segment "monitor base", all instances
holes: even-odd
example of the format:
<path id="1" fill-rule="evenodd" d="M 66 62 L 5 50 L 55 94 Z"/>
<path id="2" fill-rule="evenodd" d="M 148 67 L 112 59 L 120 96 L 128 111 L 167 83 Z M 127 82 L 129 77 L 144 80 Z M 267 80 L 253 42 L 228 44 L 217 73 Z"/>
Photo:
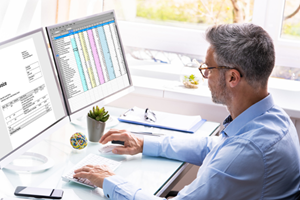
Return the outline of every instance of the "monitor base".
<path id="1" fill-rule="evenodd" d="M 29 159 L 42 161 L 43 164 L 35 166 L 27 166 L 15 165 L 12 163 L 9 164 L 5 167 L 3 168 L 5 169 L 13 171 L 22 172 L 28 172 L 30 173 L 42 171 L 46 170 L 54 166 L 54 161 L 50 158 L 38 153 L 29 152 L 25 152 L 21 157 L 29 157 Z"/>

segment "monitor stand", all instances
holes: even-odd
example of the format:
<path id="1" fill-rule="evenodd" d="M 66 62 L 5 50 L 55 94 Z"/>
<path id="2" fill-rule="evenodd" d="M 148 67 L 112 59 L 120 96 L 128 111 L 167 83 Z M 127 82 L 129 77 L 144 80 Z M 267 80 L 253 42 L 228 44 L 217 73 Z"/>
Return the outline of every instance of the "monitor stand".
<path id="1" fill-rule="evenodd" d="M 79 118 L 74 120 L 72 119 L 71 123 L 76 126 L 78 126 L 85 129 L 87 128 L 87 124 L 86 117 L 85 115 Z M 110 116 L 108 120 L 107 119 L 105 129 L 108 129 L 115 126 L 119 124 L 119 120 L 116 117 Z"/>
<path id="2" fill-rule="evenodd" d="M 42 171 L 46 170 L 50 168 L 54 165 L 54 161 L 50 158 L 38 153 L 30 152 L 26 152 L 13 161 L 5 167 L 4 168 L 8 170 L 20 172 L 32 172 L 30 173 Z M 16 162 L 22 159 L 32 160 L 36 160 L 40 161 L 38 165 L 31 166 L 27 166 L 17 165 L 13 163 Z M 41 165 L 40 163 L 41 161 L 42 163 Z"/>

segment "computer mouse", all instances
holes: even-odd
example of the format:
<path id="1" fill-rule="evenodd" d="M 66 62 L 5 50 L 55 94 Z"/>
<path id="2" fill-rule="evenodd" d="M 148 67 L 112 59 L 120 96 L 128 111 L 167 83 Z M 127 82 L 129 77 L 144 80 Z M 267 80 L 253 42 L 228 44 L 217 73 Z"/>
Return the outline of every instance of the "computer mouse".
<path id="1" fill-rule="evenodd" d="M 115 154 L 111 151 L 115 148 L 120 146 L 124 146 L 120 144 L 106 144 L 108 145 L 104 145 L 99 148 L 99 152 L 102 154 L 110 154 L 114 155 Z"/>

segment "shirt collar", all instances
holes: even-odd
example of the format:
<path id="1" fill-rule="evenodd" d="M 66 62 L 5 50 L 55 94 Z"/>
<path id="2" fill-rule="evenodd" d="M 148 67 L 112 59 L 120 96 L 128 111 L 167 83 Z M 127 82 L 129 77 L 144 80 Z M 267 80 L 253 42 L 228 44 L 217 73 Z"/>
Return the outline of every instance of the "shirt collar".
<path id="1" fill-rule="evenodd" d="M 269 94 L 269 95 L 260 101 L 254 104 L 247 109 L 236 118 L 233 121 L 231 115 L 230 115 L 224 120 L 223 124 L 225 128 L 224 131 L 228 136 L 232 136 L 238 133 L 239 130 L 246 124 L 250 121 L 257 117 L 261 115 L 274 106 L 274 102 L 271 94 Z"/>
<path id="2" fill-rule="evenodd" d="M 233 121 L 233 120 L 230 114 L 223 122 L 224 129 L 225 128 Z"/>

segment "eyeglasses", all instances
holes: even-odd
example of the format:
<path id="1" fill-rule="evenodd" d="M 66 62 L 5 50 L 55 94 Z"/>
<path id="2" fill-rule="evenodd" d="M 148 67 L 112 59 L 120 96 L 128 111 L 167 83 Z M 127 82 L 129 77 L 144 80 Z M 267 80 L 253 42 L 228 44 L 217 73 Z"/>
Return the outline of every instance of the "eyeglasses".
<path id="1" fill-rule="evenodd" d="M 199 68 L 198 68 L 204 79 L 205 78 L 207 79 L 211 69 L 234 69 L 238 71 L 240 75 L 240 77 L 243 77 L 241 73 L 238 69 L 225 66 L 212 67 L 208 67 L 205 63 L 200 64 L 197 60 L 194 59 L 193 62 L 197 62 L 200 65 Z"/>
<path id="2" fill-rule="evenodd" d="M 151 122 L 156 122 L 157 119 L 155 113 L 148 108 L 146 108 L 144 115 L 145 120 Z"/>

